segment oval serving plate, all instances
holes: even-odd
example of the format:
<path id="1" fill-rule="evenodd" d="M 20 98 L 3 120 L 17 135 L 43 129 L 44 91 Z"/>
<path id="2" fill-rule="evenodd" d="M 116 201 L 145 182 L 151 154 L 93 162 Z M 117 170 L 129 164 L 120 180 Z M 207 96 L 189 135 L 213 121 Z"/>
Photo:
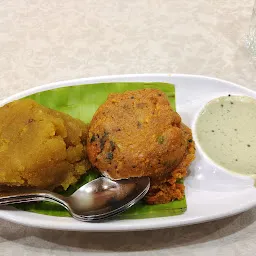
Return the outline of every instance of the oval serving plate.
<path id="1" fill-rule="evenodd" d="M 254 186 L 254 182 L 251 178 L 233 174 L 222 169 L 209 160 L 198 145 L 196 137 L 197 155 L 196 159 L 190 168 L 190 174 L 185 181 L 186 189 L 187 211 L 180 215 L 154 218 L 153 222 L 151 218 L 139 219 L 118 219 L 100 223 L 83 223 L 75 220 L 69 217 L 58 217 L 39 214 L 15 209 L 12 207 L 0 207 L 0 217 L 15 222 L 26 225 L 44 228 L 64 230 L 91 231 L 119 231 L 140 230 L 155 229 L 180 226 L 204 222 L 229 216 L 245 211 L 256 206 L 256 190 Z M 199 112 L 206 103 L 212 99 L 221 96 L 231 94 L 237 94 L 250 96 L 256 99 L 256 92 L 250 90 L 229 82 L 213 78 L 207 77 L 188 75 L 148 74 L 141 75 L 131 75 L 111 76 L 79 79 L 48 84 L 19 93 L 6 99 L 1 102 L 2 105 L 12 101 L 18 99 L 40 92 L 62 87 L 73 86 L 84 84 L 94 84 L 114 82 L 161 82 L 175 85 L 176 97 L 176 110 L 181 115 L 183 122 L 194 129 L 195 120 Z"/>

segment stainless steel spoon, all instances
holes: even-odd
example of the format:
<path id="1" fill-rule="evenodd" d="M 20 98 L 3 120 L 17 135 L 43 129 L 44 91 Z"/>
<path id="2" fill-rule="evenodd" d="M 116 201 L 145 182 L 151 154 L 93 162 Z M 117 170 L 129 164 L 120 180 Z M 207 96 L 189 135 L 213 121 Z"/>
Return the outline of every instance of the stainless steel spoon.
<path id="1" fill-rule="evenodd" d="M 5 205 L 30 202 L 39 201 L 48 201 L 57 203 L 66 208 L 75 219 L 82 221 L 100 221 L 114 216 L 126 210 L 144 197 L 144 196 L 148 191 L 150 184 L 149 177 L 133 178 L 125 180 L 113 181 L 105 177 L 101 177 L 86 184 L 81 187 L 69 197 L 62 196 L 56 193 L 45 190 L 29 189 L 24 189 L 18 192 L 9 192 L 0 196 L 0 205 Z"/>

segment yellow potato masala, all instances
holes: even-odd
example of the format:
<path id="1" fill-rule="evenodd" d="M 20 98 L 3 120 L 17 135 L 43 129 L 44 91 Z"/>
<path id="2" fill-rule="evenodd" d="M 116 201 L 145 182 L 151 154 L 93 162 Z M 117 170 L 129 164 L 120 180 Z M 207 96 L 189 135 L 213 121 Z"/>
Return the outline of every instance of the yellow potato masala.
<path id="1" fill-rule="evenodd" d="M 0 186 L 23 187 L 33 187 L 51 189 L 58 187 L 66 189 L 75 182 L 91 167 L 85 151 L 88 128 L 83 122 L 64 113 L 49 109 L 36 103 L 34 100 L 27 99 L 12 102 L 0 108 L 0 160 L 1 164 L 0 171 Z"/>

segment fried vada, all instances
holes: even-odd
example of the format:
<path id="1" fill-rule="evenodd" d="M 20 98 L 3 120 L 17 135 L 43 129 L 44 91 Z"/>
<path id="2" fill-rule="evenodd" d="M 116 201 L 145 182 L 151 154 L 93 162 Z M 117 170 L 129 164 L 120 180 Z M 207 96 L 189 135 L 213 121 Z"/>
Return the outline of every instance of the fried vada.
<path id="1" fill-rule="evenodd" d="M 100 106 L 94 115 L 90 124 L 87 142 L 87 151 L 89 159 L 93 166 L 97 167 L 104 175 L 113 179 L 121 179 L 133 177 L 149 176 L 151 180 L 151 187 L 145 199 L 150 204 L 165 203 L 177 199 L 183 198 L 184 194 L 184 185 L 179 182 L 187 173 L 187 168 L 194 158 L 195 150 L 191 132 L 189 128 L 182 124 L 180 115 L 172 109 L 170 105 L 167 97 L 162 91 L 155 89 L 142 89 L 144 90 L 130 91 L 122 93 L 110 94 L 106 102 Z"/>

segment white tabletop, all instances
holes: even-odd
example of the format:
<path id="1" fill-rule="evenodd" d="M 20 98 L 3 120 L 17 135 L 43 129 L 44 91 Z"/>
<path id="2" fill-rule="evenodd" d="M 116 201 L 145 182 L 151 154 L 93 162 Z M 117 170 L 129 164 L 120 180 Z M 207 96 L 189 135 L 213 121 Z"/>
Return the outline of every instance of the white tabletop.
<path id="1" fill-rule="evenodd" d="M 46 0 L 24 1 L 11 0 L 1 1 L 0 10 L 0 99 L 22 90 L 50 82 L 75 78 L 113 74 L 138 73 L 186 73 L 213 76 L 231 81 L 256 90 L 256 64 L 252 63 L 243 43 L 243 38 L 248 32 L 253 0 L 216 0 L 212 1 L 198 0 L 191 1 L 185 0 L 176 1 L 172 0 L 107 0 L 78 0 L 68 1 Z M 26 227 L 0 220 L 0 255 L 34 255 L 84 255 L 86 251 L 88 255 L 173 255 L 226 255 L 256 255 L 256 208 L 240 215 L 209 223 L 179 228 L 154 231 L 122 233 L 88 233 L 53 231 Z"/>

